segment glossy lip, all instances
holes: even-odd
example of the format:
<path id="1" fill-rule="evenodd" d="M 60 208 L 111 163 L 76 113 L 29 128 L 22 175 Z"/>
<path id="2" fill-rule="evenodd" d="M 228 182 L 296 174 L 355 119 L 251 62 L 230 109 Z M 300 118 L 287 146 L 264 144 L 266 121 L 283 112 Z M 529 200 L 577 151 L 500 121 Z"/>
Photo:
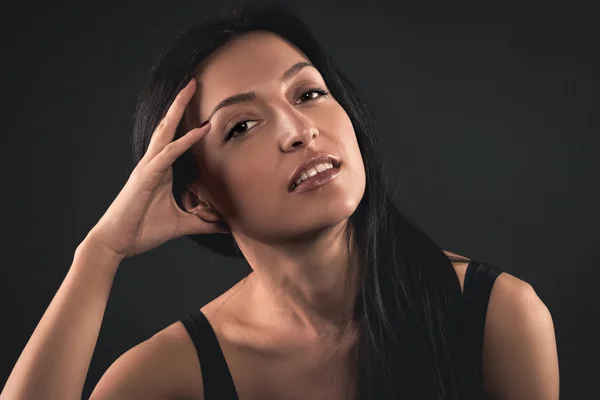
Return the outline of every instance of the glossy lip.
<path id="1" fill-rule="evenodd" d="M 288 191 L 292 191 L 291 187 L 300 177 L 304 171 L 322 163 L 326 163 L 331 162 L 334 168 L 331 170 L 338 170 L 341 163 L 339 157 L 333 155 L 329 153 L 319 153 L 309 158 L 308 158 L 299 165 L 292 176 L 289 181 L 288 187 Z M 294 191 L 303 184 L 302 183 L 294 189 Z M 311 179 L 310 178 L 303 182 L 304 183 Z M 318 173 L 315 177 L 319 175 Z"/>
<path id="2" fill-rule="evenodd" d="M 340 167 L 335 167 L 321 172 L 307 179 L 294 188 L 291 192 L 293 193 L 310 191 L 321 187 L 332 181 L 338 175 L 340 171 Z"/>

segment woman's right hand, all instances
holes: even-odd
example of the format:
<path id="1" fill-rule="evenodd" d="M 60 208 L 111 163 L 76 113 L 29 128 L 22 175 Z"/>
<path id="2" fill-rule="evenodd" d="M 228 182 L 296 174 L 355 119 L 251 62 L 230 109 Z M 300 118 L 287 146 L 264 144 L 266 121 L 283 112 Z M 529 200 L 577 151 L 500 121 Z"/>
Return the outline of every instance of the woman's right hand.
<path id="1" fill-rule="evenodd" d="M 170 240 L 189 234 L 224 233 L 229 231 L 223 223 L 206 222 L 194 215 L 181 210 L 177 204 L 172 193 L 172 163 L 207 133 L 210 128 L 210 123 L 190 131 L 177 140 L 173 141 L 176 129 L 188 104 L 195 93 L 196 82 L 194 78 L 180 91 L 163 119 L 153 133 L 148 149 L 113 202 L 86 238 L 124 258 L 145 252 Z"/>

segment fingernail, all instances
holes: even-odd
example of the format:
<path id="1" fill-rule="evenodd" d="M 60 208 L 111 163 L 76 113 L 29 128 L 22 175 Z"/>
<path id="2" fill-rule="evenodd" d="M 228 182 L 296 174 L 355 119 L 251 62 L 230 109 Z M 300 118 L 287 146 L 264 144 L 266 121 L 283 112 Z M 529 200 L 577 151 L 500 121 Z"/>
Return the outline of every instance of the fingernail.
<path id="1" fill-rule="evenodd" d="M 199 126 L 200 128 L 206 125 L 209 121 L 210 120 L 207 120 L 204 122 Z"/>

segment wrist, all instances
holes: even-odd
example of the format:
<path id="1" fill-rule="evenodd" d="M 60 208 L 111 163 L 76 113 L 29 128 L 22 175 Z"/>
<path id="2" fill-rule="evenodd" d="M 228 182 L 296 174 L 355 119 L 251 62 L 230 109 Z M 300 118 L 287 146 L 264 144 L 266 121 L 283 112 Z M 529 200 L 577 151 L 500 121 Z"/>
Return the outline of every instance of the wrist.
<path id="1" fill-rule="evenodd" d="M 125 256 L 109 248 L 99 241 L 94 239 L 92 236 L 88 235 L 77 247 L 74 254 L 75 260 L 87 260 L 95 266 L 94 268 L 101 268 L 110 273 L 110 272 L 115 273 Z M 88 264 L 88 262 L 84 262 L 84 264 Z"/>

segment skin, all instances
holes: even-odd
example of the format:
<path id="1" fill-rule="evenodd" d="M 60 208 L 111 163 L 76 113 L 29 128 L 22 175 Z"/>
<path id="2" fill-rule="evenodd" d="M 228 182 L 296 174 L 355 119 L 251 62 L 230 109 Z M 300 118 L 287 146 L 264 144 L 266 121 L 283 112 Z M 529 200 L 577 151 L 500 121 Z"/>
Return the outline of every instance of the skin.
<path id="1" fill-rule="evenodd" d="M 319 72 L 311 67 L 304 68 L 284 84 L 279 79 L 282 73 L 299 61 L 308 61 L 302 52 L 278 36 L 267 32 L 253 32 L 237 38 L 210 56 L 196 69 L 197 91 L 183 119 L 187 129 L 199 126 L 224 97 L 250 90 L 258 92 L 256 101 L 224 108 L 211 116 L 211 131 L 193 147 L 201 178 L 190 187 L 184 198 L 186 209 L 204 220 L 225 222 L 254 271 L 248 277 L 202 308 L 215 330 L 241 399 L 260 398 L 296 399 L 345 398 L 353 395 L 353 380 L 342 375 L 353 338 L 348 318 L 357 282 L 347 287 L 343 283 L 346 276 L 356 277 L 356 256 L 345 252 L 343 236 L 348 218 L 355 210 L 364 193 L 365 185 L 364 165 L 351 122 L 343 109 L 332 96 L 309 95 L 315 100 L 298 101 L 306 90 L 315 86 L 327 89 Z M 490 297 L 484 334 L 483 367 L 487 396 L 497 400 L 558 400 L 558 360 L 551 314 L 529 284 L 505 272 L 497 278 Z M 95 389 L 91 399 L 149 398 L 203 399 L 202 376 L 194 346 L 182 324 L 176 322 L 122 355 L 107 371 Z M 287 192 L 288 179 L 307 154 L 321 151 L 339 155 L 344 165 L 334 181 L 318 190 L 301 194 Z M 231 142 L 223 142 L 223 135 L 240 119 L 250 119 L 246 131 Z M 462 289 L 468 262 L 455 262 L 454 267 Z"/>
<path id="2" fill-rule="evenodd" d="M 356 258 L 346 252 L 344 237 L 348 220 L 357 207 L 364 193 L 366 181 L 363 161 L 352 124 L 346 112 L 332 95 L 323 96 L 315 92 L 303 95 L 309 88 L 318 87 L 329 91 L 320 73 L 312 66 L 305 67 L 283 84 L 278 78 L 296 62 L 310 62 L 303 53 L 288 42 L 270 32 L 253 32 L 237 39 L 215 53 L 199 67 L 195 76 L 199 83 L 196 96 L 190 107 L 186 123 L 204 121 L 219 102 L 226 97 L 250 90 L 258 92 L 255 101 L 222 108 L 211 116 L 211 131 L 193 147 L 201 177 L 190 189 L 184 200 L 187 210 L 206 220 L 222 220 L 227 224 L 253 270 L 248 280 L 247 316 L 268 330 L 280 328 L 316 338 L 326 335 L 338 335 L 345 331 L 356 289 L 349 291 L 343 278 L 356 271 Z M 338 156 L 342 162 L 339 175 L 331 182 L 318 190 L 302 193 L 288 192 L 289 181 L 297 166 L 310 155 L 318 152 L 326 152 Z M 224 142 L 223 135 L 241 119 L 251 120 L 232 141 Z"/>

